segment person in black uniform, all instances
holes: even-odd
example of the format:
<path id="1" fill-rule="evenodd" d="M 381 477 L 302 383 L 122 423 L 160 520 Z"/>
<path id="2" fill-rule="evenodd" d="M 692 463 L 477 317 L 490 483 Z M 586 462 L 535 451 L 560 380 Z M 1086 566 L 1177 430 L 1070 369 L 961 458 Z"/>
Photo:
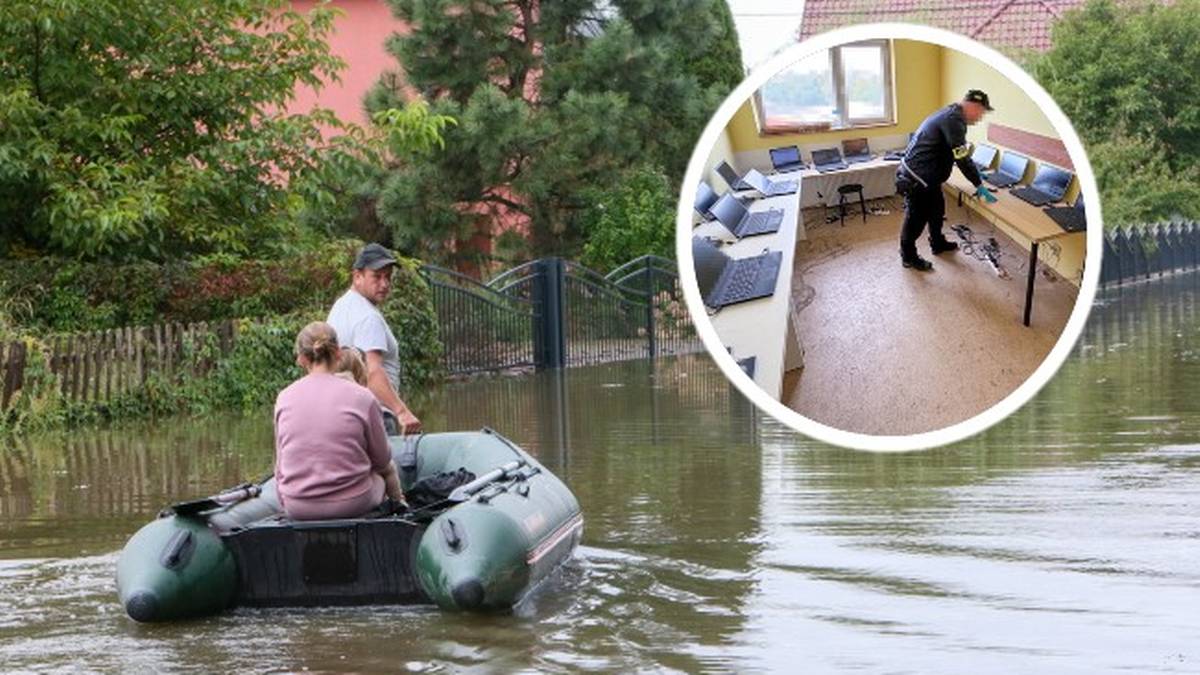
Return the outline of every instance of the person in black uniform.
<path id="1" fill-rule="evenodd" d="M 973 88 L 959 101 L 937 111 L 923 121 L 906 149 L 896 176 L 896 189 L 905 198 L 905 215 L 900 236 L 900 250 L 903 266 L 922 271 L 932 270 L 932 263 L 918 255 L 915 242 L 928 224 L 930 245 L 933 254 L 957 250 L 958 244 L 947 240 L 942 231 L 945 207 L 942 185 L 949 177 L 955 164 L 976 188 L 975 195 L 995 202 L 995 196 L 983 185 L 978 171 L 971 159 L 972 147 L 966 140 L 966 127 L 979 121 L 987 111 L 992 111 L 987 94 Z"/>

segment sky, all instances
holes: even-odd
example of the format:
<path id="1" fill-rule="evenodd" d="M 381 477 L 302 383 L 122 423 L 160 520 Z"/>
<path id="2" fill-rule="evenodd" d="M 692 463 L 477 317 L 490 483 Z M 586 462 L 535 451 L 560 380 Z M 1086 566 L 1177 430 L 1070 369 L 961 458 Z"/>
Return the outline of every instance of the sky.
<path id="1" fill-rule="evenodd" d="M 764 61 L 780 49 L 795 42 L 799 30 L 805 0 L 728 0 L 738 34 L 743 57 L 743 62 L 747 70 Z"/>

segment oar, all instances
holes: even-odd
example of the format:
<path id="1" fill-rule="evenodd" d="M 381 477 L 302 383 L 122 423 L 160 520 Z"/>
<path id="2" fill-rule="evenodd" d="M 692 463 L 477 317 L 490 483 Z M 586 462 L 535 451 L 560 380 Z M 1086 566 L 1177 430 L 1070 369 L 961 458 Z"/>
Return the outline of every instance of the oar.
<path id="1" fill-rule="evenodd" d="M 262 491 L 262 484 L 271 478 L 273 474 L 269 474 L 258 482 L 246 482 L 209 497 L 172 504 L 161 512 L 159 516 L 172 513 L 179 516 L 191 516 L 214 509 L 231 506 L 258 496 Z"/>

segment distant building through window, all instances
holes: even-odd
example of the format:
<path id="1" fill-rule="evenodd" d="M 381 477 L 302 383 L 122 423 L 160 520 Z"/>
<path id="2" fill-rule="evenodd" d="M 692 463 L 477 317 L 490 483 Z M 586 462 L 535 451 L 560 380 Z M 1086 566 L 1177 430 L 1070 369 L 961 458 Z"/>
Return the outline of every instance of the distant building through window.
<path id="1" fill-rule="evenodd" d="M 760 129 L 766 132 L 787 132 L 841 129 L 894 123 L 891 69 L 891 43 L 887 40 L 873 40 L 847 44 L 808 56 L 770 79 L 756 94 L 755 105 Z"/>

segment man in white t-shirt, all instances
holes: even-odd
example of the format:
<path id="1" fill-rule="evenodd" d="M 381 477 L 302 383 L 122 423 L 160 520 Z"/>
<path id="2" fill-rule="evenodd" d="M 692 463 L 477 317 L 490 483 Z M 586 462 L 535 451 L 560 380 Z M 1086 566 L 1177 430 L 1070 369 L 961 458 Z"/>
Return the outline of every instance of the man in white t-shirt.
<path id="1" fill-rule="evenodd" d="M 401 432 L 407 434 L 421 431 L 421 422 L 398 396 L 401 369 L 397 341 L 378 307 L 385 301 L 391 289 L 392 274 L 396 261 L 386 248 L 375 242 L 363 247 L 356 257 L 352 271 L 352 286 L 332 305 L 327 321 L 336 331 L 340 347 L 354 346 L 365 355 L 367 371 L 367 386 L 375 395 L 384 409 L 394 413 L 399 423 Z"/>

